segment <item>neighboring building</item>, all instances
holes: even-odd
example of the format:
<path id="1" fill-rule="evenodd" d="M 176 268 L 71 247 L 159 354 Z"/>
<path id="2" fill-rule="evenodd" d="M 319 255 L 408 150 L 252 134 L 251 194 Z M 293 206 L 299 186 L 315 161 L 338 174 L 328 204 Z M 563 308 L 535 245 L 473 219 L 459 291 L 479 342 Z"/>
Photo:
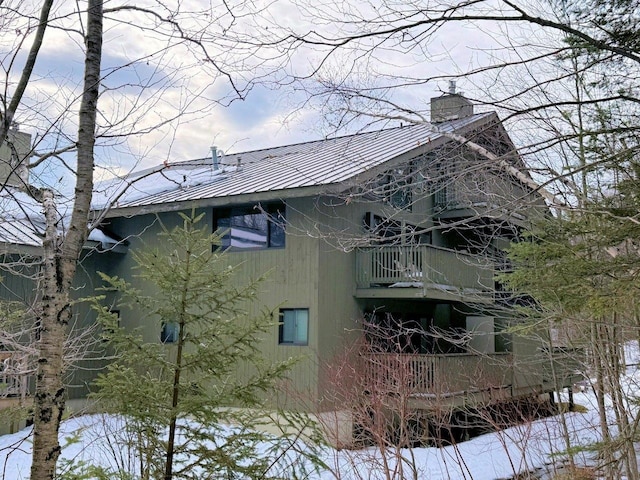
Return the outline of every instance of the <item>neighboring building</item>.
<path id="1" fill-rule="evenodd" d="M 102 253 L 88 255 L 80 271 L 88 274 L 84 284 L 91 290 L 98 270 L 125 278 L 144 291 L 147 287 L 132 275 L 133 259 L 125 251 L 153 244 L 162 224 L 168 228 L 181 222 L 176 212 L 201 212 L 212 231 L 224 232 L 223 242 L 230 264 L 239 264 L 237 279 L 241 283 L 270 272 L 254 306 L 257 311 L 264 306 L 279 307 L 279 322 L 260 349 L 274 361 L 300 355 L 305 358 L 290 374 L 293 387 L 306 393 L 306 401 L 286 399 L 292 407 L 307 409 L 340 430 L 332 440 L 347 444 L 356 425 L 344 407 L 326 395 L 332 387 L 326 369 L 366 333 L 383 332 L 387 341 L 376 341 L 365 362 L 365 382 L 373 388 L 388 389 L 390 396 L 399 385 L 392 373 L 400 368 L 409 373 L 400 386 L 411 395 L 411 408 L 427 418 L 434 409 L 455 409 L 540 396 L 572 383 L 569 375 L 553 383 L 544 351 L 544 337 L 526 338 L 511 333 L 510 298 L 495 281 L 495 272 L 508 266 L 500 251 L 524 229 L 530 216 L 545 208 L 541 197 L 475 148 L 481 146 L 522 172 L 527 172 L 495 112 L 474 114 L 472 105 L 463 97 L 453 94 L 432 101 L 432 125 L 407 126 L 249 152 L 220 155 L 214 147 L 209 158 L 163 165 L 131 175 L 115 186 L 116 193 L 96 199 L 96 212 L 109 207 L 99 228 L 108 235 Z M 120 323 L 126 327 L 142 327 L 148 341 L 160 341 L 162 333 L 157 325 L 143 324 L 139 314 L 121 311 Z M 94 372 L 85 368 L 74 375 L 71 397 L 83 397 Z"/>
<path id="2" fill-rule="evenodd" d="M 5 185 L 10 185 L 18 187 L 25 186 L 28 182 L 28 170 L 25 165 L 31 153 L 31 138 L 30 134 L 17 130 L 17 128 L 12 128 L 8 131 L 6 141 L 0 145 L 0 184 Z"/>
<path id="3" fill-rule="evenodd" d="M 28 405 L 31 401 L 29 393 L 33 388 L 36 359 L 33 343 L 37 335 L 33 320 L 35 312 L 42 257 L 42 241 L 44 237 L 45 222 L 41 204 L 28 192 L 29 178 L 26 166 L 31 150 L 31 137 L 27 133 L 10 130 L 7 143 L 0 146 L 0 302 L 0 315 L 23 314 L 25 321 L 8 328 L 4 321 L 0 332 L 0 409 Z M 85 245 L 81 265 L 76 276 L 74 292 L 75 298 L 91 294 L 100 283 L 95 272 L 103 269 L 100 262 L 109 261 L 99 252 L 108 250 L 112 256 L 123 250 L 116 246 L 117 241 L 108 237 L 99 230 L 94 230 Z M 86 305 L 75 305 L 75 323 L 71 328 L 78 329 L 79 325 L 85 326 L 95 322 L 95 316 Z M 25 426 L 23 421 L 10 421 L 0 420 L 0 434 Z M 78 397 L 86 394 L 87 385 L 74 385 L 70 390 L 72 396 Z M 68 209 L 68 200 L 58 195 L 56 199 L 60 213 Z"/>
<path id="4" fill-rule="evenodd" d="M 0 254 L 2 259 L 0 263 L 0 299 L 7 303 L 0 304 L 0 315 L 8 317 L 12 315 L 19 305 L 25 312 L 33 300 L 34 292 L 32 277 L 37 270 L 30 265 L 30 256 L 38 254 L 41 241 L 28 219 L 34 212 L 34 203 L 21 189 L 28 181 L 28 172 L 24 165 L 28 160 L 31 148 L 31 135 L 12 128 L 8 132 L 6 142 L 0 143 Z M 0 409 L 23 405 L 28 401 L 29 381 L 31 377 L 28 356 L 16 350 L 9 340 L 13 334 L 0 329 Z M 24 426 L 23 422 L 3 419 L 0 423 L 0 433 L 10 432 Z M 3 318 L 4 329 L 8 318 Z"/>

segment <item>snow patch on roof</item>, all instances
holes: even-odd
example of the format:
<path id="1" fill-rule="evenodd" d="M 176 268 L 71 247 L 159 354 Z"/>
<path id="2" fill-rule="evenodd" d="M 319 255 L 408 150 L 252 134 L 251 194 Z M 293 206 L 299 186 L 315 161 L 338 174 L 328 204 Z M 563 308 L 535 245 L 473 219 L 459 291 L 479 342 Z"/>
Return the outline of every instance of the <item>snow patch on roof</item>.
<path id="1" fill-rule="evenodd" d="M 190 189 L 202 185 L 210 184 L 227 178 L 228 173 L 236 171 L 236 167 L 227 166 L 222 169 L 214 170 L 211 165 L 193 164 L 167 164 L 155 168 L 135 173 L 125 177 L 119 177 L 102 182 L 97 185 L 94 193 L 92 205 L 94 209 L 103 209 L 111 206 L 116 208 L 124 202 L 134 202 L 149 197 L 164 193 Z"/>
<path id="2" fill-rule="evenodd" d="M 42 205 L 27 193 L 15 187 L 6 185 L 0 189 L 0 243 L 11 245 L 34 247 L 41 247 L 46 225 Z M 105 249 L 121 243 L 119 240 L 113 238 L 98 228 L 94 228 L 89 232 L 88 240 L 101 243 Z M 61 230 L 65 227 L 68 217 L 69 208 L 68 198 L 56 197 L 58 210 L 62 217 Z"/>

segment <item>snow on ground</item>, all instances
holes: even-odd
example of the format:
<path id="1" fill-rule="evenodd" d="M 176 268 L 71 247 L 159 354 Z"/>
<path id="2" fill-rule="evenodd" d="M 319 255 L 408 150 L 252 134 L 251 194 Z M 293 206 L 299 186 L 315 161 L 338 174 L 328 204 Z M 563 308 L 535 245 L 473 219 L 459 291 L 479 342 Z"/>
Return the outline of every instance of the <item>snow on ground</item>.
<path id="1" fill-rule="evenodd" d="M 551 468 L 552 462 L 558 462 L 557 454 L 565 450 L 563 428 L 560 415 L 513 427 L 500 432 L 483 435 L 457 445 L 443 448 L 419 448 L 400 450 L 404 460 L 404 471 L 408 473 L 411 465 L 415 466 L 417 478 L 433 480 L 492 480 L 509 478 L 519 472 Z M 62 458 L 77 462 L 112 467 L 122 463 L 126 452 L 115 449 L 113 433 L 122 429 L 122 418 L 104 415 L 84 415 L 64 422 L 61 429 Z M 358 450 L 337 450 L 326 448 L 321 450 L 321 455 L 328 468 L 324 471 L 307 478 L 318 480 L 382 479 L 385 464 L 380 453 L 373 448 Z M 17 433 L 0 437 L 0 480 L 24 480 L 29 478 L 31 443 L 29 438 L 30 428 Z M 587 391 L 574 394 L 575 403 L 586 408 L 586 413 L 569 413 L 564 416 L 572 446 L 592 444 L 598 440 L 598 419 L 595 397 Z M 629 392 L 637 395 L 640 391 L 640 375 L 638 371 L 638 348 L 627 349 L 628 374 L 625 379 Z M 582 456 L 575 459 L 578 464 L 588 464 L 588 457 Z M 396 456 L 389 454 L 388 459 L 392 469 Z"/>
<path id="2" fill-rule="evenodd" d="M 516 473 L 543 467 L 551 461 L 550 453 L 560 452 L 565 449 L 561 425 L 557 416 L 515 427 L 499 432 L 483 435 L 457 445 L 440 448 L 416 448 L 402 453 L 405 458 L 413 457 L 413 461 L 418 471 L 418 478 L 433 480 L 489 480 L 512 477 Z M 597 439 L 597 412 L 593 407 L 586 414 L 572 413 L 565 416 L 574 441 L 573 445 L 591 443 Z M 372 450 L 366 451 L 348 451 L 332 452 L 336 462 L 341 465 L 340 471 L 347 472 L 347 465 L 358 465 L 357 474 L 347 478 L 383 478 L 382 474 L 369 476 L 370 471 L 365 474 L 365 470 L 372 466 Z M 576 401 L 582 403 L 590 400 L 588 395 L 576 395 Z M 322 480 L 333 477 L 322 475 Z M 587 459 L 583 457 L 582 462 L 586 463 Z"/>
<path id="3" fill-rule="evenodd" d="M 512 477 L 514 473 L 543 467 L 551 461 L 550 454 L 565 450 L 560 420 L 556 416 L 491 434 L 483 435 L 457 445 L 443 448 L 418 448 L 401 450 L 401 454 L 405 459 L 405 473 L 410 465 L 414 465 L 418 471 L 418 478 L 427 478 L 431 480 L 490 480 Z M 124 451 L 114 453 L 113 436 L 104 432 L 116 432 L 120 427 L 121 418 L 103 415 L 85 415 L 63 422 L 60 435 L 63 447 L 62 458 L 77 462 L 114 467 L 127 456 Z M 373 479 L 382 478 L 382 457 L 375 449 L 349 450 L 338 451 L 327 448 L 322 451 L 322 457 L 329 469 L 311 478 L 326 480 L 337 478 L 348 479 Z M 31 443 L 29 438 L 30 428 L 17 433 L 0 437 L 0 480 L 23 480 L 29 478 Z M 573 439 L 573 445 L 591 443 L 597 439 L 597 413 L 590 394 L 575 394 L 576 402 L 589 408 L 587 413 L 572 413 L 565 416 Z M 394 456 L 389 456 L 392 466 Z"/>

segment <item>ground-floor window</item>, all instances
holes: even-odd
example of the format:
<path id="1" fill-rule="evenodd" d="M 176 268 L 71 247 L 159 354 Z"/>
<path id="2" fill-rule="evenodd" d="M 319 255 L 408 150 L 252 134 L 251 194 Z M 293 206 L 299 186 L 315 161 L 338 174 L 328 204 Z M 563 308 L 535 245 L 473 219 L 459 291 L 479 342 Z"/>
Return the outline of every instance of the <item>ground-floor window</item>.
<path id="1" fill-rule="evenodd" d="M 162 328 L 160 338 L 162 343 L 175 343 L 178 341 L 179 327 L 178 323 L 172 322 L 167 322 L 162 324 Z"/>
<path id="2" fill-rule="evenodd" d="M 279 344 L 290 345 L 308 345 L 309 310 L 305 308 L 299 309 L 280 309 L 279 318 Z"/>

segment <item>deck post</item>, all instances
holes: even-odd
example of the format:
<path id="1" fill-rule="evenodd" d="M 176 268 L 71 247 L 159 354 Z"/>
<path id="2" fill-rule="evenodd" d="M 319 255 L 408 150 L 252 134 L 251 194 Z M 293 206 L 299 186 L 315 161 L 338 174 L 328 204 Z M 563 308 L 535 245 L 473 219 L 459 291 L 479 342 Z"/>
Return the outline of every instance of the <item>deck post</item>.
<path id="1" fill-rule="evenodd" d="M 575 405 L 574 404 L 573 388 L 572 387 L 568 387 L 569 403 L 569 411 L 573 411 Z"/>

